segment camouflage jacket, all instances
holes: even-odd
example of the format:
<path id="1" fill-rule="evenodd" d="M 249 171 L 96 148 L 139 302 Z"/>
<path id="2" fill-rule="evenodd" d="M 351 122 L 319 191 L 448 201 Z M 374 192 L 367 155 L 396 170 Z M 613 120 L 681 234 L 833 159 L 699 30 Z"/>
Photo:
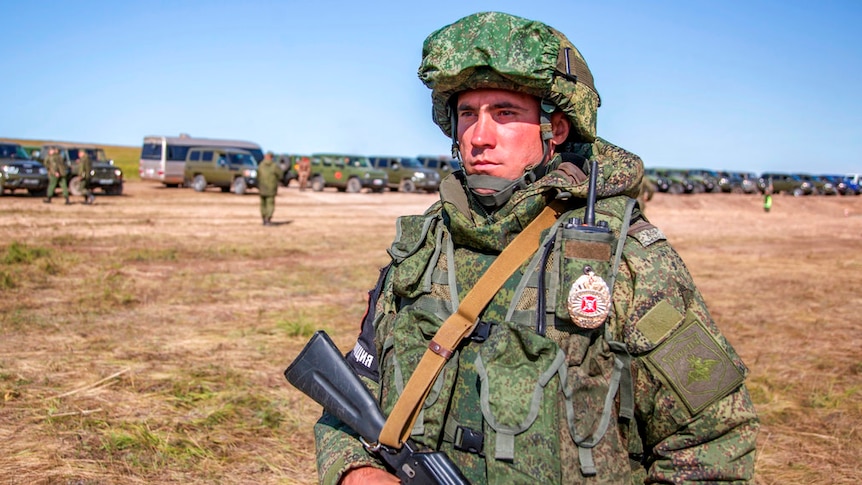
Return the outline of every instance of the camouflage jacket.
<path id="1" fill-rule="evenodd" d="M 59 174 L 60 177 L 64 177 L 68 174 L 69 168 L 64 162 L 60 154 L 56 153 L 52 153 L 54 154 L 49 154 L 46 158 L 45 164 L 50 176 L 53 177 Z"/>
<path id="2" fill-rule="evenodd" d="M 582 166 L 556 157 L 547 175 L 514 195 L 506 205 L 490 216 L 476 212 L 455 176 L 448 177 L 441 188 L 441 199 L 422 216 L 400 217 L 396 240 L 390 249 L 393 263 L 384 270 L 370 301 L 357 344 L 346 357 L 389 413 L 434 333 L 502 249 L 554 198 L 564 200 L 568 210 L 544 236 L 539 251 L 515 273 L 482 312 L 480 320 L 487 329 L 481 337 L 464 340 L 437 379 L 411 435 L 421 445 L 445 451 L 473 483 L 678 483 L 708 481 L 746 482 L 753 479 L 757 416 L 744 385 L 747 369 L 714 323 L 683 262 L 659 230 L 636 212 L 627 220 L 628 201 L 638 193 L 643 167 L 639 158 L 600 139 L 577 147 L 577 155 L 598 161 L 596 220 L 607 222 L 611 234 L 585 236 L 567 228 L 566 221 L 583 215 L 588 182 Z M 382 467 L 341 422 L 325 413 L 314 427 L 321 483 L 336 483 L 347 469 L 366 465 Z M 596 329 L 582 328 L 566 309 L 566 298 L 587 264 L 611 285 L 613 297 L 604 325 Z M 464 436 L 479 437 L 467 445 Z"/>
<path id="3" fill-rule="evenodd" d="M 283 175 L 283 171 L 276 163 L 271 160 L 263 160 L 258 167 L 258 179 L 259 195 L 264 196 L 273 196 L 277 195 L 278 185 Z"/>
<path id="4" fill-rule="evenodd" d="M 91 179 L 92 164 L 92 160 L 86 152 L 82 152 L 78 161 L 78 165 L 79 175 L 82 179 L 87 180 Z"/>

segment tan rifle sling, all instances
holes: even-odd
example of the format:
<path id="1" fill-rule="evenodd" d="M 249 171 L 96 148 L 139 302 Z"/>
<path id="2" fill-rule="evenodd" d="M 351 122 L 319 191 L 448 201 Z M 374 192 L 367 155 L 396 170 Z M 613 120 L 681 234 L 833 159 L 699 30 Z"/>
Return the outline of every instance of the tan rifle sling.
<path id="1" fill-rule="evenodd" d="M 411 376 L 387 419 L 379 437 L 379 442 L 393 448 L 399 448 L 407 440 L 427 396 L 438 375 L 461 341 L 471 333 L 478 322 L 479 315 L 505 282 L 538 248 L 542 231 L 552 226 L 562 212 L 562 205 L 557 200 L 544 209 L 500 254 L 464 298 L 456 311 L 445 320 L 433 338 L 414 372 Z"/>

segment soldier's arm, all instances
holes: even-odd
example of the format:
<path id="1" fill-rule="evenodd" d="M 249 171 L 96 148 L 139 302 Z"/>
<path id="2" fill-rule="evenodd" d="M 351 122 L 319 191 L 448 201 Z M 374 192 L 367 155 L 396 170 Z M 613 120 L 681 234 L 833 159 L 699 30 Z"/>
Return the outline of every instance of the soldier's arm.
<path id="1" fill-rule="evenodd" d="M 365 467 L 373 467 L 384 471 L 385 465 L 364 449 L 357 435 L 338 419 L 325 412 L 315 425 L 314 430 L 316 444 L 319 479 L 321 484 L 337 484 L 349 470 Z M 366 313 L 362 320 L 360 334 L 354 347 L 346 356 L 347 361 L 374 396 L 379 395 L 378 376 L 378 355 L 375 340 L 377 322 L 386 316 L 386 311 L 391 312 L 391 294 L 384 288 L 389 266 L 382 269 L 377 284 L 369 293 L 369 299 Z"/>
<path id="2" fill-rule="evenodd" d="M 709 481 L 743 482 L 752 480 L 754 475 L 755 439 L 759 425 L 752 401 L 744 384 L 747 368 L 720 332 L 708 312 L 703 300 L 682 260 L 660 233 L 649 226 L 639 238 L 630 238 L 626 245 L 627 255 L 615 287 L 615 299 L 625 319 L 623 338 L 634 358 L 632 366 L 635 392 L 635 413 L 643 451 L 642 463 L 650 481 L 669 483 Z"/>

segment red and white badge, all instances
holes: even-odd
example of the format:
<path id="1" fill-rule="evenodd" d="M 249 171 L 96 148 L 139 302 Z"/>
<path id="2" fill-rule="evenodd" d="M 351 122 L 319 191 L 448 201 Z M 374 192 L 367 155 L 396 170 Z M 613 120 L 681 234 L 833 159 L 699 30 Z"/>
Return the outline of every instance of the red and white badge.
<path id="1" fill-rule="evenodd" d="M 610 302 L 610 293 L 607 283 L 589 267 L 584 267 L 585 274 L 579 277 L 572 285 L 567 300 L 567 309 L 574 324 L 584 329 L 595 329 L 602 325 L 609 314 Z"/>

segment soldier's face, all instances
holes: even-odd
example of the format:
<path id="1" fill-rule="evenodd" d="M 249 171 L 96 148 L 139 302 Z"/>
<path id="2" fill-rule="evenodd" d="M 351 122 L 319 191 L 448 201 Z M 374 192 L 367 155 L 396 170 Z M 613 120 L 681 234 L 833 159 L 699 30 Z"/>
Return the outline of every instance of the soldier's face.
<path id="1" fill-rule="evenodd" d="M 514 180 L 522 175 L 527 167 L 536 165 L 544 161 L 539 122 L 540 104 L 538 99 L 528 94 L 496 89 L 481 89 L 460 93 L 457 103 L 457 132 L 462 160 L 466 174 L 484 174 Z M 553 113 L 554 143 L 561 143 L 568 134 L 568 124 L 563 113 Z"/>

